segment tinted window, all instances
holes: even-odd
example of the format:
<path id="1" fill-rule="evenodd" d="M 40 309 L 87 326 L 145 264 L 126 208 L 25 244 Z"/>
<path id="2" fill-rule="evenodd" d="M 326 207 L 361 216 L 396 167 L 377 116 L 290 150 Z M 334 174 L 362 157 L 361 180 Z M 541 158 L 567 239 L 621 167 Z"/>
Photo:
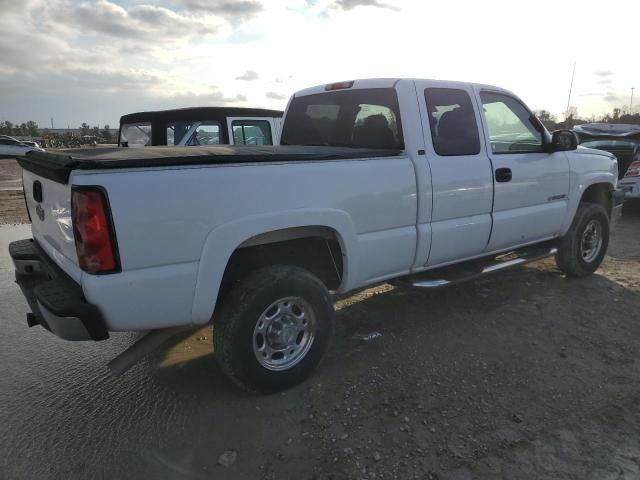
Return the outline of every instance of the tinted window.
<path id="1" fill-rule="evenodd" d="M 481 97 L 486 121 L 489 132 L 492 149 L 495 154 L 506 153 L 542 152 L 542 133 L 537 129 L 536 125 L 532 119 L 533 115 L 516 99 L 506 95 L 489 92 L 482 92 Z"/>
<path id="2" fill-rule="evenodd" d="M 376 89 L 346 90 L 297 97 L 292 100 L 284 122 L 281 144 L 286 145 L 319 145 L 400 149 L 404 147 L 397 97 L 395 89 Z"/>
<path id="3" fill-rule="evenodd" d="M 194 146 L 201 145 L 213 145 L 220 144 L 220 126 L 218 122 L 202 122 L 195 130 L 186 145 Z"/>
<path id="4" fill-rule="evenodd" d="M 480 153 L 480 144 L 478 128 L 470 97 L 465 90 L 445 88 L 426 88 L 425 97 L 434 149 L 438 155 L 446 156 L 465 155 L 474 155 Z"/>
<path id="5" fill-rule="evenodd" d="M 272 145 L 271 134 L 271 129 L 268 121 L 246 120 L 236 120 L 232 122 L 232 131 L 234 140 L 234 144 L 263 145 Z"/>

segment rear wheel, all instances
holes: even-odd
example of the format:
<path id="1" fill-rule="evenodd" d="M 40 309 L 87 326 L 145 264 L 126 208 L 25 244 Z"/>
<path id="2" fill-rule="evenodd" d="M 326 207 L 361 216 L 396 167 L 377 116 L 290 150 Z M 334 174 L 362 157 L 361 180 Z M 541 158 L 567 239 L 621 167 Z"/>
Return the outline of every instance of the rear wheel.
<path id="1" fill-rule="evenodd" d="M 583 277 L 592 273 L 600 266 L 606 252 L 609 241 L 609 218 L 604 207 L 599 204 L 585 202 L 580 204 L 570 228 L 566 235 L 558 243 L 558 252 L 556 256 L 556 264 L 567 276 Z"/>
<path id="2" fill-rule="evenodd" d="M 319 363 L 326 349 L 333 323 L 333 307 L 326 288 L 318 278 L 301 268 L 286 266 L 272 266 L 256 271 L 245 278 L 230 292 L 216 316 L 214 324 L 214 346 L 216 358 L 225 374 L 243 389 L 250 392 L 271 393 L 285 389 L 305 380 Z"/>

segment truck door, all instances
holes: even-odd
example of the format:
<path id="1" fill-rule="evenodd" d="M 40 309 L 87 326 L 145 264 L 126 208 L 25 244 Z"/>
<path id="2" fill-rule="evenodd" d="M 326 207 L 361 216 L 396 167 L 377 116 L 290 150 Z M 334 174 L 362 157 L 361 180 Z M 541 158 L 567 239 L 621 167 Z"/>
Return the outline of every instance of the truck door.
<path id="1" fill-rule="evenodd" d="M 273 145 L 277 143 L 279 129 L 274 118 L 266 117 L 259 117 L 255 118 L 245 117 L 229 117 L 227 120 L 230 144 L 241 145 Z"/>
<path id="2" fill-rule="evenodd" d="M 427 81 L 416 81 L 417 92 L 420 105 L 425 141 L 425 153 L 430 166 L 433 195 L 433 203 L 431 219 L 431 247 L 426 265 L 432 266 L 455 261 L 481 254 L 485 249 L 490 237 L 493 185 L 491 165 L 479 130 L 480 116 L 471 86 L 461 84 L 453 89 L 450 83 Z"/>
<path id="3" fill-rule="evenodd" d="M 564 152 L 543 153 L 544 134 L 532 114 L 520 100 L 503 92 L 490 91 L 478 88 L 479 97 L 482 104 L 486 146 L 492 162 L 495 183 L 492 232 L 487 251 L 499 250 L 551 238 L 560 232 L 567 209 L 569 186 L 569 171 L 568 158 Z"/>

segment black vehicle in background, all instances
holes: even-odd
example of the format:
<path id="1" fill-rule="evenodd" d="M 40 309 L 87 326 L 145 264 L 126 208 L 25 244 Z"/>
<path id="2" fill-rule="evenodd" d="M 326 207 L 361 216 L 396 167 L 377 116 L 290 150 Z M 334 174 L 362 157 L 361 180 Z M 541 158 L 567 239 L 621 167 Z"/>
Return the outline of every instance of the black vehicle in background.
<path id="1" fill-rule="evenodd" d="M 591 148 L 607 151 L 617 156 L 619 173 L 618 178 L 622 178 L 635 157 L 640 155 L 640 125 L 624 124 L 592 123 L 575 126 L 573 130 L 578 136 L 580 140 L 580 145 Z"/>
<path id="2" fill-rule="evenodd" d="M 196 107 L 156 111 L 138 112 L 121 116 L 118 145 L 122 147 L 139 147 L 161 145 L 191 146 L 204 145 L 229 144 L 256 145 L 273 145 L 279 142 L 282 111 L 265 109 L 226 107 Z"/>

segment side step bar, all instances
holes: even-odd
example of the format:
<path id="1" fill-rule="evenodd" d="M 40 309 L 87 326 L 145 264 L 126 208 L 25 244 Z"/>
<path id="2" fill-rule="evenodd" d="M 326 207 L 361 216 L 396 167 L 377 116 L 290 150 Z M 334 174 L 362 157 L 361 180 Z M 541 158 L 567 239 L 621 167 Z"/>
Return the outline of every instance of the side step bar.
<path id="1" fill-rule="evenodd" d="M 558 251 L 555 246 L 546 243 L 516 250 L 491 257 L 478 259 L 455 265 L 447 266 L 401 278 L 397 281 L 418 288 L 434 289 L 475 279 L 548 257 L 555 255 Z"/>

